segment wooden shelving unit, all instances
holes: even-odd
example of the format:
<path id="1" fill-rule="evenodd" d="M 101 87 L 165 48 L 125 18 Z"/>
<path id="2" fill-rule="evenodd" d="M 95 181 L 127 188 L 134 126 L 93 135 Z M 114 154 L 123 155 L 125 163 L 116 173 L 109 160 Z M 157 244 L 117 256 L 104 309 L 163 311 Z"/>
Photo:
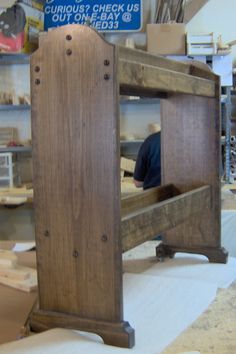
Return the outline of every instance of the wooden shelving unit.
<path id="1" fill-rule="evenodd" d="M 17 111 L 30 110 L 31 108 L 31 106 L 29 105 L 12 105 L 8 104 L 10 105 L 0 105 L 0 111 Z"/>
<path id="2" fill-rule="evenodd" d="M 14 54 L 1 53 L 0 56 L 0 65 L 7 65 L 24 64 L 29 64 L 30 56 L 31 55 L 25 54 L 20 54 L 22 53 L 16 54 L 18 53 Z"/>

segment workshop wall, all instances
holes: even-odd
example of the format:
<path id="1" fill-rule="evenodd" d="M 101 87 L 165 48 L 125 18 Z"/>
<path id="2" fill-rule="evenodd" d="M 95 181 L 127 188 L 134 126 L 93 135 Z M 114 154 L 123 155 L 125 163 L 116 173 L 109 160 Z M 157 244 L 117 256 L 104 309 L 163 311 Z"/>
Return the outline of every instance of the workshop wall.
<path id="1" fill-rule="evenodd" d="M 229 42 L 236 39 L 235 13 L 236 13 L 236 0 L 224 0 L 226 1 L 218 0 L 210 0 L 195 16 L 187 25 L 187 31 L 194 33 L 208 33 L 213 32 L 217 36 L 222 35 L 223 42 Z M 232 55 L 235 67 L 236 65 L 236 45 L 232 49 Z"/>

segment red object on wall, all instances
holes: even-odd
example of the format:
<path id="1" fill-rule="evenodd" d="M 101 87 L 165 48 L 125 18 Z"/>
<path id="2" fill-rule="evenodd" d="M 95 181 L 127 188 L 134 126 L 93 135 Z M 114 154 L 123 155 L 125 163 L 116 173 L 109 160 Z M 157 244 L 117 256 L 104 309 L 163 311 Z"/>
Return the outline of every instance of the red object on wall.
<path id="1" fill-rule="evenodd" d="M 22 32 L 13 37 L 7 37 L 3 35 L 4 34 L 0 32 L 0 51 L 9 52 L 20 52 L 24 45 L 24 32 Z"/>

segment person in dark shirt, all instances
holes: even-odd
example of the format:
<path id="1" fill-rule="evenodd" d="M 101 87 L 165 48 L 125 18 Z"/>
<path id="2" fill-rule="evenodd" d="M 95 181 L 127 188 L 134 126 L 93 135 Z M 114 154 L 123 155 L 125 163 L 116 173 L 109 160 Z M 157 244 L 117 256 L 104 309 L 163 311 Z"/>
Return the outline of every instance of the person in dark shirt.
<path id="1" fill-rule="evenodd" d="M 157 132 L 147 137 L 141 146 L 139 150 L 136 162 L 134 174 L 134 183 L 137 188 L 143 187 L 144 190 L 161 185 L 161 133 Z"/>

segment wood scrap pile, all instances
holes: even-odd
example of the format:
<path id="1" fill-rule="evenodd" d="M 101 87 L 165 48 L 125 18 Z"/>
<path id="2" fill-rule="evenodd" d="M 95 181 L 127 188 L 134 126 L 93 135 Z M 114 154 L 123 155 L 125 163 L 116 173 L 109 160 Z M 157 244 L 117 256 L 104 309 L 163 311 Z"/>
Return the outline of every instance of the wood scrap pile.
<path id="1" fill-rule="evenodd" d="M 0 104 L 3 105 L 30 105 L 30 95 L 28 94 L 24 94 L 20 96 L 15 94 L 15 92 L 14 91 L 8 92 L 0 91 Z"/>
<path id="2" fill-rule="evenodd" d="M 9 92 L 0 92 L 0 104 L 5 105 L 11 105 L 15 104 L 15 95 L 14 97 L 13 93 Z"/>
<path id="3" fill-rule="evenodd" d="M 200 10 L 205 4 L 209 2 L 209 0 L 157 0 L 156 12 L 155 17 L 155 23 L 161 23 L 176 22 L 180 23 L 184 22 L 185 24 L 189 22 Z"/>
<path id="4" fill-rule="evenodd" d="M 158 0 L 156 10 L 154 23 L 164 23 L 173 22 L 182 23 L 184 19 L 184 13 L 186 4 L 186 0 Z"/>
<path id="5" fill-rule="evenodd" d="M 26 292 L 30 292 L 37 289 L 37 275 L 36 270 L 28 267 L 24 267 L 17 264 L 17 257 L 15 253 L 11 251 L 5 250 L 0 250 L 0 284 L 6 285 Z"/>
<path id="6" fill-rule="evenodd" d="M 122 183 L 125 177 L 125 175 L 126 171 L 129 175 L 133 175 L 135 167 L 135 161 L 130 159 L 124 158 L 126 157 L 121 157 L 120 164 L 121 180 Z"/>
<path id="7" fill-rule="evenodd" d="M 18 139 L 18 132 L 17 128 L 13 127 L 0 127 L 0 147 L 4 147 L 8 145 L 10 142 L 15 141 Z"/>
<path id="8" fill-rule="evenodd" d="M 124 196 L 137 193 L 141 191 L 139 189 L 135 187 L 133 180 L 133 176 L 135 168 L 135 161 L 131 159 L 128 159 L 124 157 L 121 157 L 120 165 L 121 175 L 121 195 Z M 126 176 L 125 175 L 126 172 L 129 176 L 130 177 Z"/>
<path id="9" fill-rule="evenodd" d="M 231 176 L 234 181 L 236 181 L 236 136 L 231 136 Z"/>

